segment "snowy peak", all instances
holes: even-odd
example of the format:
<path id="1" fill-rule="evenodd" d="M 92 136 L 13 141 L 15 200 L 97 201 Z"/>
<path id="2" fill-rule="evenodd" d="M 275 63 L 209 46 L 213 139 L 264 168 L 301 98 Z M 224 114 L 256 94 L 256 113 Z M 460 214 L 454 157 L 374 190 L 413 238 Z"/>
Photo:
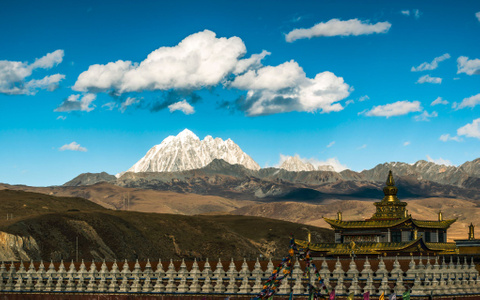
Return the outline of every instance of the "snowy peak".
<path id="1" fill-rule="evenodd" d="M 176 136 L 170 136 L 163 140 L 162 143 L 151 148 L 143 158 L 142 158 L 126 172 L 176 172 L 202 168 L 206 166 L 215 159 L 222 159 L 232 165 L 239 164 L 248 169 L 259 170 L 260 166 L 237 145 L 230 139 L 224 141 L 220 138 L 214 138 L 211 136 L 206 136 L 204 140 L 200 140 L 192 131 L 185 129 Z"/>
<path id="2" fill-rule="evenodd" d="M 288 156 L 283 162 L 280 166 L 279 168 L 282 169 L 289 171 L 295 172 L 306 171 L 315 171 L 315 167 L 310 163 L 306 162 L 304 162 L 300 159 L 298 155 L 294 155 L 296 156 Z"/>

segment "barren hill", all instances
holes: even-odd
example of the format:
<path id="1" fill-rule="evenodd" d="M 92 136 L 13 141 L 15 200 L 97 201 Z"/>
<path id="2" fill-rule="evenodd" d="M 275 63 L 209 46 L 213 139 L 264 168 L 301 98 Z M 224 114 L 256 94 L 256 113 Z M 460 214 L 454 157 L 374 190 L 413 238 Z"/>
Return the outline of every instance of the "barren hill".
<path id="1" fill-rule="evenodd" d="M 230 259 L 255 258 L 261 254 L 265 257 L 281 258 L 288 247 L 290 233 L 300 236 L 306 236 L 305 226 L 311 231 L 316 241 L 333 241 L 333 231 L 311 226 L 265 218 L 233 215 L 207 216 L 189 216 L 108 210 L 88 201 L 76 198 L 58 198 L 54 196 L 17 191 L 3 190 L 0 194 L 0 208 L 14 208 L 17 212 L 11 220 L 1 219 L 0 224 L 0 237 L 3 242 L 0 246 L 0 260 L 27 260 L 31 259 L 58 260 L 62 259 L 69 260 L 75 258 L 75 243 L 78 236 L 79 258 L 88 260 L 95 259 L 124 259 L 193 258 Z"/>

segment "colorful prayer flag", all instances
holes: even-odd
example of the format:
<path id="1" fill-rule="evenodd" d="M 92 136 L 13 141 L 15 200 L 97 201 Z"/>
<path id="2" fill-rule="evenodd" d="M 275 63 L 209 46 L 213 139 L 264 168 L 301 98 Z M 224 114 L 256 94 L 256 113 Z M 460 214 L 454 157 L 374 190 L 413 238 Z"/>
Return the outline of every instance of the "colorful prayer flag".
<path id="1" fill-rule="evenodd" d="M 347 300 L 354 300 L 354 293 L 350 293 L 347 298 Z"/>
<path id="2" fill-rule="evenodd" d="M 370 300 L 370 294 L 368 290 L 367 292 L 366 292 L 363 294 L 364 300 Z"/>
<path id="3" fill-rule="evenodd" d="M 402 296 L 403 298 L 403 300 L 410 300 L 410 293 L 411 292 L 408 291 L 404 292 Z"/>
<path id="4" fill-rule="evenodd" d="M 391 294 L 389 298 L 389 300 L 397 300 L 396 294 Z"/>
<path id="5" fill-rule="evenodd" d="M 383 291 L 379 298 L 379 300 L 385 300 L 384 292 Z"/>

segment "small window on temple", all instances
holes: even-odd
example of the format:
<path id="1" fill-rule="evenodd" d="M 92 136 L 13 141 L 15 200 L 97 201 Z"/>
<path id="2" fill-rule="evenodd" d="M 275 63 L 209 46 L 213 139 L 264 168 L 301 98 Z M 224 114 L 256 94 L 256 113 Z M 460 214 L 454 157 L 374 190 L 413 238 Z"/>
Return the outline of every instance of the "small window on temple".
<path id="1" fill-rule="evenodd" d="M 401 232 L 399 231 L 392 231 L 391 234 L 391 241 L 394 242 L 401 242 Z"/>
<path id="2" fill-rule="evenodd" d="M 427 231 L 426 233 L 425 231 L 425 242 L 431 242 L 431 233 Z"/>
<path id="3" fill-rule="evenodd" d="M 442 243 L 445 242 L 444 239 L 444 232 L 440 230 L 438 233 L 438 242 Z"/>

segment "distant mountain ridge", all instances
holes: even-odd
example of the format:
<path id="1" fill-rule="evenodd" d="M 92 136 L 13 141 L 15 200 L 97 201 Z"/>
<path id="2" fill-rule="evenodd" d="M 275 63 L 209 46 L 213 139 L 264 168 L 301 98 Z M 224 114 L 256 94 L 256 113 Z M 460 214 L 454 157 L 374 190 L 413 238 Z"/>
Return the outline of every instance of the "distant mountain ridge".
<path id="1" fill-rule="evenodd" d="M 238 178 L 250 177 L 263 180 L 288 182 L 296 184 L 319 185 L 340 181 L 382 182 L 390 169 L 396 177 L 407 177 L 418 181 L 425 180 L 444 185 L 448 185 L 466 188 L 480 189 L 480 159 L 467 162 L 458 167 L 441 165 L 421 160 L 413 164 L 398 162 L 392 162 L 380 164 L 371 169 L 357 172 L 348 169 L 341 172 L 313 170 L 289 171 L 285 169 L 272 167 L 255 170 L 249 169 L 240 164 L 231 164 L 221 159 L 214 159 L 203 168 L 174 172 L 137 172 L 137 175 L 129 174 L 134 172 L 126 172 L 114 179 L 112 175 L 105 173 L 84 173 L 64 184 L 66 186 L 89 185 L 99 182 L 116 182 L 120 184 L 128 178 L 136 177 L 141 178 L 151 177 L 177 179 L 196 177 L 200 174 L 209 175 L 225 175 Z"/>

